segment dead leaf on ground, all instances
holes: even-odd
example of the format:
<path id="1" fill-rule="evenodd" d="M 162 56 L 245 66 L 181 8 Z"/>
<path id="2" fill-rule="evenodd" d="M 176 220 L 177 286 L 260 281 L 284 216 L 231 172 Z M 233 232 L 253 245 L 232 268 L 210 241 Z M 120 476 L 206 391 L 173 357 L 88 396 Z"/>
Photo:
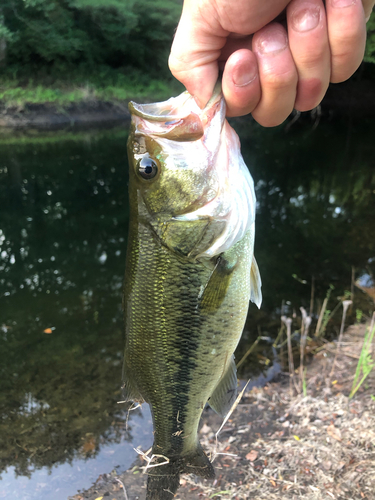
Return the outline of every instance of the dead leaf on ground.
<path id="1" fill-rule="evenodd" d="M 325 470 L 330 470 L 332 466 L 332 462 L 330 461 L 324 461 L 322 462 L 322 466 L 323 466 Z"/>
<path id="2" fill-rule="evenodd" d="M 246 455 L 246 459 L 252 462 L 256 460 L 258 456 L 258 452 L 256 450 L 252 450 Z"/>
<path id="3" fill-rule="evenodd" d="M 327 428 L 327 432 L 330 436 L 338 441 L 340 441 L 342 440 L 341 431 L 336 427 L 332 424 Z"/>
<path id="4" fill-rule="evenodd" d="M 199 432 L 202 434 L 207 434 L 212 431 L 211 427 L 209 427 L 205 422 L 204 424 L 200 430 Z"/>

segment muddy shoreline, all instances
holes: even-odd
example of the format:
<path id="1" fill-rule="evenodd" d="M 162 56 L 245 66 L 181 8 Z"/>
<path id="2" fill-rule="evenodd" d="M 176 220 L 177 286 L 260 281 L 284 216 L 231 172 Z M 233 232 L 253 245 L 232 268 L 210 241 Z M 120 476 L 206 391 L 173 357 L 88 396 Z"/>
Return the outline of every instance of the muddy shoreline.
<path id="1" fill-rule="evenodd" d="M 349 328 L 343 339 L 334 374 L 330 375 L 337 344 L 328 342 L 312 359 L 307 367 L 306 383 L 307 395 L 291 393 L 288 374 L 281 374 L 278 379 L 262 388 L 254 388 L 245 394 L 241 402 L 222 429 L 217 440 L 215 435 L 221 424 L 221 419 L 210 408 L 203 413 L 200 434 L 201 444 L 214 461 L 216 476 L 214 481 L 202 480 L 192 475 L 182 475 L 181 486 L 175 496 L 176 500 L 190 500 L 214 498 L 220 500 L 262 500 L 296 500 L 300 498 L 307 500 L 372 500 L 375 488 L 375 398 L 373 393 L 375 373 L 371 374 L 354 398 L 348 399 L 365 331 L 364 325 L 357 325 Z M 100 475 L 92 487 L 73 496 L 67 500 L 124 500 L 144 500 L 146 487 L 145 460 L 139 457 L 130 469 L 122 473 L 115 471 Z M 375 351 L 373 344 L 372 357 Z"/>
<path id="2" fill-rule="evenodd" d="M 57 130 L 69 128 L 89 128 L 97 126 L 113 125 L 123 123 L 128 123 L 130 120 L 130 114 L 127 107 L 127 103 L 113 102 L 104 102 L 92 100 L 72 104 L 64 108 L 60 108 L 50 103 L 40 104 L 27 104 L 21 107 L 14 106 L 6 107 L 0 104 L 0 128 L 4 128 L 18 130 L 32 129 L 47 130 Z"/>
<path id="3" fill-rule="evenodd" d="M 99 126 L 113 125 L 123 123 L 128 123 L 130 119 L 130 114 L 127 107 L 127 102 L 105 102 L 91 99 L 77 103 L 73 103 L 65 107 L 58 107 L 52 103 L 36 104 L 26 104 L 22 106 L 7 106 L 0 102 L 0 128 L 19 130 L 31 129 L 46 130 L 56 130 L 69 128 L 89 128 Z M 348 117 L 358 119 L 374 117 L 375 111 L 375 88 L 371 80 L 356 81 L 352 79 L 341 84 L 331 84 L 325 97 L 319 109 L 319 115 L 330 118 Z"/>

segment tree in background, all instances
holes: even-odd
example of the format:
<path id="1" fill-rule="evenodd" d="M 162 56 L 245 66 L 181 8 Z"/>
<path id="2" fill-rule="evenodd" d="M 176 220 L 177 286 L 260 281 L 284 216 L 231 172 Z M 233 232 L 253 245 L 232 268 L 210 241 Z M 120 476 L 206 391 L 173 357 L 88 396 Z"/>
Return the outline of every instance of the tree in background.
<path id="1" fill-rule="evenodd" d="M 368 35 L 366 47 L 366 51 L 364 60 L 367 62 L 375 63 L 375 14 L 373 13 L 368 23 L 367 28 L 367 35 Z"/>
<path id="2" fill-rule="evenodd" d="M 173 33 L 178 21 L 182 2 L 178 0 L 3 0 L 0 15 L 0 59 L 1 57 L 1 43 L 6 46 L 8 63 L 19 71 L 43 68 L 65 69 L 77 65 L 93 70 L 99 65 L 107 65 L 113 68 L 128 66 L 158 71 L 167 69 L 167 58 Z"/>
<path id="3" fill-rule="evenodd" d="M 164 80 L 169 74 L 167 60 L 173 36 L 181 11 L 183 0 L 1 0 L 0 13 L 0 64 L 5 72 L 20 82 L 25 77 L 25 81 L 31 78 L 48 77 L 46 83 L 57 78 L 70 78 L 74 72 L 92 80 L 95 77 L 107 79 L 107 83 L 120 74 L 145 83 L 152 79 Z M 368 39 L 365 62 L 375 63 L 375 16 L 368 22 Z"/>

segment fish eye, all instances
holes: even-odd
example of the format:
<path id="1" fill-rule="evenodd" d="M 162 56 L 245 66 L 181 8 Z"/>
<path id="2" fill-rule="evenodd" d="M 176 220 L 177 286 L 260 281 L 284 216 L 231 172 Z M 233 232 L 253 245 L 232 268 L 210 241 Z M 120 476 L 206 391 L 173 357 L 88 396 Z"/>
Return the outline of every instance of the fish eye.
<path id="1" fill-rule="evenodd" d="M 158 169 L 158 167 L 155 161 L 149 157 L 143 157 L 138 163 L 138 172 L 140 176 L 144 179 L 148 180 L 153 178 L 157 175 Z"/>

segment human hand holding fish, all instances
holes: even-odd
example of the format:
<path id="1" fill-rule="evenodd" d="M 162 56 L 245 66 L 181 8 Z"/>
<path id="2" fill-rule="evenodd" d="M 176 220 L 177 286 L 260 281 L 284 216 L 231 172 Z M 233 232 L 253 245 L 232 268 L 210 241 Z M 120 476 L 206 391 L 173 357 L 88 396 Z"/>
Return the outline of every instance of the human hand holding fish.
<path id="1" fill-rule="evenodd" d="M 218 84 L 207 105 L 201 110 L 188 91 L 163 103 L 141 105 L 130 102 L 132 121 L 128 142 L 130 213 L 129 232 L 124 294 L 126 337 L 124 360 L 124 399 L 149 403 L 154 424 L 154 442 L 148 468 L 147 500 L 171 500 L 178 487 L 180 473 L 193 473 L 205 478 L 214 478 L 214 468 L 199 443 L 198 426 L 206 402 L 224 418 L 236 401 L 237 387 L 236 367 L 233 354 L 242 333 L 250 299 L 260 307 L 261 296 L 259 271 L 253 255 L 255 210 L 256 205 L 253 181 L 241 155 L 238 136 L 225 119 L 225 102 Z"/>
<path id="2" fill-rule="evenodd" d="M 169 62 L 172 73 L 187 89 L 203 107 L 210 97 L 218 77 L 219 70 L 223 70 L 223 92 L 227 105 L 227 116 L 238 116 L 250 113 L 262 126 L 275 126 L 284 121 L 294 108 L 300 111 L 307 111 L 318 105 L 324 96 L 330 82 L 336 83 L 344 81 L 352 75 L 363 59 L 366 36 L 366 23 L 375 4 L 374 0 L 257 0 L 185 0 L 181 17 L 172 47 Z M 277 17 L 283 12 L 286 18 L 285 23 Z"/>

